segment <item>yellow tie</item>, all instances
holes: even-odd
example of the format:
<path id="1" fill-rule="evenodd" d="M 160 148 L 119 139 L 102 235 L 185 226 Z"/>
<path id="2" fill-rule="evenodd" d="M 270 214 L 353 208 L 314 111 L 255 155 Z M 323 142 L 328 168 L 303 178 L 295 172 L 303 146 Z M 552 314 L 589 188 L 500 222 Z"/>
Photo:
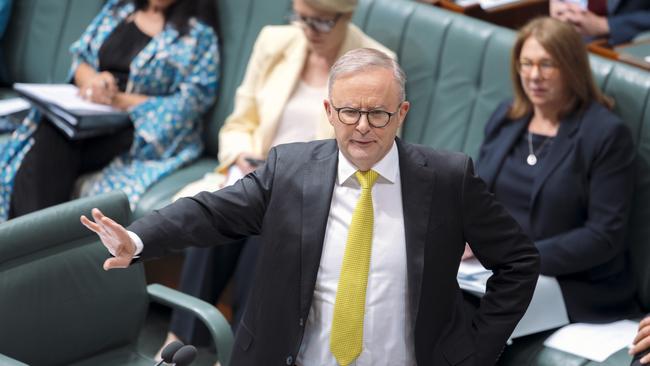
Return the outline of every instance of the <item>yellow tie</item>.
<path id="1" fill-rule="evenodd" d="M 361 194 L 352 216 L 337 289 L 330 340 L 330 349 L 340 366 L 347 366 L 358 357 L 362 349 L 364 313 L 365 309 L 366 291 L 370 262 L 373 231 L 373 208 L 371 190 L 378 176 L 377 172 L 370 170 L 365 172 L 356 171 L 356 176 L 361 186 Z"/>

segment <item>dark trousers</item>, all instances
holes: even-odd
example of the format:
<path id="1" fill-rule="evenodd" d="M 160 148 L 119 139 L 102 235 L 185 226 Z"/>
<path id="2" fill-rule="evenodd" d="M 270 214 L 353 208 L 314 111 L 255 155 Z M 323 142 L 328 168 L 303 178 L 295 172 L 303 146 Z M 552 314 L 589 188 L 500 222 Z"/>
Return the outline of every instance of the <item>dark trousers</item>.
<path id="1" fill-rule="evenodd" d="M 113 134 L 75 141 L 70 140 L 48 121 L 43 120 L 34 135 L 34 144 L 25 157 L 15 176 L 14 188 L 11 197 L 9 218 L 17 217 L 50 206 L 68 201 L 71 197 L 76 179 L 84 173 L 98 170 L 107 165 L 114 157 L 123 152 L 128 151 L 133 141 L 133 127 L 126 128 Z"/>
<path id="2" fill-rule="evenodd" d="M 260 242 L 259 237 L 251 237 L 241 242 L 204 248 L 189 248 L 185 250 L 185 257 L 180 279 L 179 290 L 187 294 L 194 296 L 212 304 L 216 303 L 231 278 L 235 278 L 232 297 L 233 321 L 233 328 L 235 332 L 243 313 L 251 286 L 256 265 Z M 206 328 L 201 322 L 188 312 L 174 309 L 169 330 L 185 343 L 196 345 L 207 345 L 211 338 Z"/>

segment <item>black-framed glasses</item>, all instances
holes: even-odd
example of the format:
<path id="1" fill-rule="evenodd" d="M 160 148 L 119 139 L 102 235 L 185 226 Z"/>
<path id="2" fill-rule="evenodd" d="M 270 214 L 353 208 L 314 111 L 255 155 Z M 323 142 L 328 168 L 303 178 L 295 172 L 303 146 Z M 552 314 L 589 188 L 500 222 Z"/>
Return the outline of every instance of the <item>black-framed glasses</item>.
<path id="1" fill-rule="evenodd" d="M 342 15 L 342 13 L 337 13 L 333 19 L 325 19 L 314 17 L 310 17 L 304 16 L 294 12 L 289 17 L 289 21 L 298 23 L 303 24 L 309 27 L 314 31 L 320 33 L 327 33 L 331 32 Z"/>
<path id="2" fill-rule="evenodd" d="M 373 128 L 382 128 L 388 125 L 393 115 L 395 115 L 398 111 L 403 102 L 400 103 L 396 112 L 390 112 L 379 109 L 374 109 L 366 111 L 349 107 L 343 107 L 339 108 L 335 107 L 331 101 L 330 102 L 331 106 L 337 113 L 338 118 L 341 123 L 348 125 L 355 125 L 360 121 L 361 115 L 365 114 L 368 122 Z"/>

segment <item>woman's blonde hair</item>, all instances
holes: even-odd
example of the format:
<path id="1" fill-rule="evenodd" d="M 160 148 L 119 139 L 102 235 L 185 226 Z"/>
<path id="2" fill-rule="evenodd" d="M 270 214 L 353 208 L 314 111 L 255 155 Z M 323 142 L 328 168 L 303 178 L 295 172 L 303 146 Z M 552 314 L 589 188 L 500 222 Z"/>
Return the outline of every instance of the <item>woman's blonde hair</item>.
<path id="1" fill-rule="evenodd" d="M 306 3 L 314 8 L 326 11 L 345 14 L 354 12 L 357 6 L 357 0 L 305 0 Z"/>
<path id="2" fill-rule="evenodd" d="M 613 105 L 613 100 L 602 93 L 596 84 L 592 74 L 585 44 L 581 36 L 571 25 L 549 17 L 541 17 L 533 20 L 526 24 L 518 33 L 511 55 L 511 76 L 514 92 L 514 100 L 508 115 L 512 119 L 520 118 L 532 112 L 532 104 L 523 89 L 519 72 L 519 58 L 524 42 L 532 37 L 537 40 L 544 49 L 552 58 L 558 69 L 568 92 L 568 98 L 565 105 L 559 112 L 558 117 L 562 118 L 574 111 L 582 111 L 594 100 L 611 109 Z"/>

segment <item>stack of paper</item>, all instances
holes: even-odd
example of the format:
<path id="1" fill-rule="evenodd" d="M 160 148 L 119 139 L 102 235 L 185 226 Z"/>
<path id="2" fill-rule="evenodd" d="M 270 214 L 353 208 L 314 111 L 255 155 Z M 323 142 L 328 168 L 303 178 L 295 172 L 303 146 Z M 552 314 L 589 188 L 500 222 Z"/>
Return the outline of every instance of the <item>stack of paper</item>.
<path id="1" fill-rule="evenodd" d="M 22 92 L 34 97 L 44 102 L 54 104 L 68 111 L 79 111 L 101 113 L 119 113 L 120 111 L 110 106 L 106 105 L 89 102 L 79 96 L 79 92 L 77 87 L 71 84 L 37 84 L 15 83 L 13 86 L 16 91 Z"/>
<path id="2" fill-rule="evenodd" d="M 10 98 L 8 99 L 0 100 L 0 116 L 5 116 L 25 110 L 29 108 L 30 106 L 29 102 L 22 98 Z"/>
<path id="3" fill-rule="evenodd" d="M 525 314 L 513 332 L 511 339 L 552 329 L 568 324 L 569 321 L 559 284 L 554 277 L 540 276 L 537 283 L 531 302 Z M 457 280 L 461 289 L 472 293 L 481 296 L 485 293 L 487 281 L 492 274 L 492 272 L 484 268 L 476 258 L 472 258 L 461 262 L 458 273 Z"/>
<path id="4" fill-rule="evenodd" d="M 637 332 L 638 323 L 628 320 L 622 320 L 617 322 L 606 324 L 593 324 L 577 323 L 568 325 L 557 331 L 544 342 L 544 346 L 553 348 L 589 359 L 598 362 L 603 362 L 613 354 L 623 348 L 631 344 Z"/>

